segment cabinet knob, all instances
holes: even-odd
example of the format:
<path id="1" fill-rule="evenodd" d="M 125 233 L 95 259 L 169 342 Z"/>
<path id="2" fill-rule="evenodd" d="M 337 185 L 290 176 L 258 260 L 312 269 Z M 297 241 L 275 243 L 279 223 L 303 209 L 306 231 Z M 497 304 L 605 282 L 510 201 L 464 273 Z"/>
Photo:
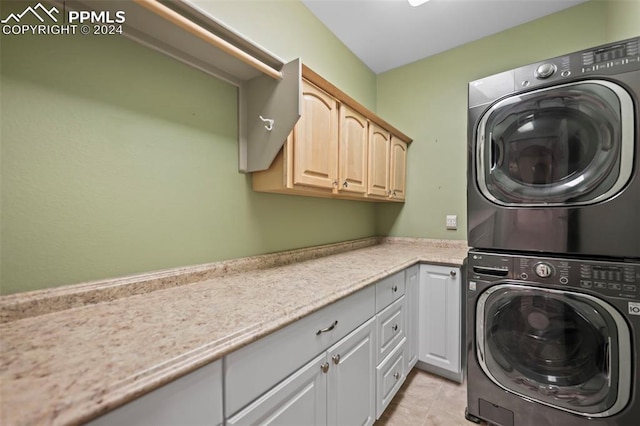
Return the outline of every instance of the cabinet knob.
<path id="1" fill-rule="evenodd" d="M 343 183 L 343 187 L 346 188 L 348 187 L 348 182 L 345 180 Z"/>
<path id="2" fill-rule="evenodd" d="M 393 290 L 391 291 L 395 293 L 396 291 L 397 293 L 398 288 L 397 285 L 394 285 L 391 289 Z"/>
<path id="3" fill-rule="evenodd" d="M 323 363 L 321 366 L 321 370 L 323 373 L 327 373 L 329 369 L 330 365 L 329 363 Z"/>
<path id="4" fill-rule="evenodd" d="M 396 332 L 398 331 L 398 326 L 396 323 L 392 328 L 393 331 Z"/>
<path id="5" fill-rule="evenodd" d="M 455 270 L 451 270 L 450 272 L 450 276 L 453 277 L 457 276 L 456 275 L 456 271 Z"/>
<path id="6" fill-rule="evenodd" d="M 392 197 L 396 197 L 397 195 L 395 190 L 393 190 L 392 193 Z"/>
<path id="7" fill-rule="evenodd" d="M 333 361 L 335 365 L 339 364 L 341 358 L 339 354 L 335 354 L 337 355 L 333 355 L 332 358 Z"/>
<path id="8" fill-rule="evenodd" d="M 397 381 L 400 377 L 400 373 L 399 372 L 395 372 L 393 376 Z"/>

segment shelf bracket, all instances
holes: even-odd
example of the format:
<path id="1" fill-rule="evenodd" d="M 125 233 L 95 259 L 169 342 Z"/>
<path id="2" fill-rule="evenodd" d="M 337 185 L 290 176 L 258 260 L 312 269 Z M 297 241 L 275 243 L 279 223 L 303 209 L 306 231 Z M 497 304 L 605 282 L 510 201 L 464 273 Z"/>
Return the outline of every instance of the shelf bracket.
<path id="1" fill-rule="evenodd" d="M 284 65 L 281 71 L 284 78 L 278 81 L 263 75 L 250 80 L 239 86 L 239 171 L 245 173 L 268 169 L 283 145 L 287 137 L 301 116 L 301 63 L 299 58 Z M 261 117 L 269 117 L 273 122 L 272 129 L 268 129 Z"/>

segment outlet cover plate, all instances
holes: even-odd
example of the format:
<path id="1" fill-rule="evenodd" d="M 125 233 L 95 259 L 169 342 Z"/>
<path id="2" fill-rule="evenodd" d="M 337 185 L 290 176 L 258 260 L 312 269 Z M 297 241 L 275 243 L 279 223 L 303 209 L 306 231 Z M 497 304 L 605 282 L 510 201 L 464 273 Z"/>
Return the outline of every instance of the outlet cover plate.
<path id="1" fill-rule="evenodd" d="M 451 230 L 456 230 L 457 228 L 457 215 L 447 215 L 446 218 L 446 229 Z"/>

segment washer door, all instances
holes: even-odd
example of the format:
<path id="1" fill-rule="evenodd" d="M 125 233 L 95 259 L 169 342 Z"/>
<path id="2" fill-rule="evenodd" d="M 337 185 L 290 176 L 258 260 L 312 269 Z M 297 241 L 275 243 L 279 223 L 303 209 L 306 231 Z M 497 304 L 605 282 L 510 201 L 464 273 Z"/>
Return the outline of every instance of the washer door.
<path id="1" fill-rule="evenodd" d="M 626 406 L 630 397 L 631 348 L 629 327 L 618 311 L 606 302 L 586 294 L 519 285 L 501 284 L 489 288 L 479 297 L 476 313 L 476 332 L 478 361 L 487 376 L 504 389 L 534 401 L 576 414 L 591 417 L 606 417 L 616 414 Z"/>
<path id="2" fill-rule="evenodd" d="M 487 198 L 497 204 L 508 206 L 586 205 L 602 201 L 612 197 L 622 190 L 631 177 L 633 166 L 634 140 L 633 103 L 627 91 L 620 86 L 608 81 L 591 80 L 537 90 L 504 99 L 492 106 L 484 115 L 479 124 L 476 143 L 477 180 L 480 191 Z"/>

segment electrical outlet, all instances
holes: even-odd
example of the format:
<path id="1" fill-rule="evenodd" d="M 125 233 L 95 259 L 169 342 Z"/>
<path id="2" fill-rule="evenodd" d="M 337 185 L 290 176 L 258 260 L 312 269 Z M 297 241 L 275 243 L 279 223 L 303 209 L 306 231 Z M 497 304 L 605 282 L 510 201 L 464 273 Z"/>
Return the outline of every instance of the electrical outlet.
<path id="1" fill-rule="evenodd" d="M 451 230 L 456 230 L 457 228 L 457 215 L 447 215 L 446 218 L 446 229 Z"/>

